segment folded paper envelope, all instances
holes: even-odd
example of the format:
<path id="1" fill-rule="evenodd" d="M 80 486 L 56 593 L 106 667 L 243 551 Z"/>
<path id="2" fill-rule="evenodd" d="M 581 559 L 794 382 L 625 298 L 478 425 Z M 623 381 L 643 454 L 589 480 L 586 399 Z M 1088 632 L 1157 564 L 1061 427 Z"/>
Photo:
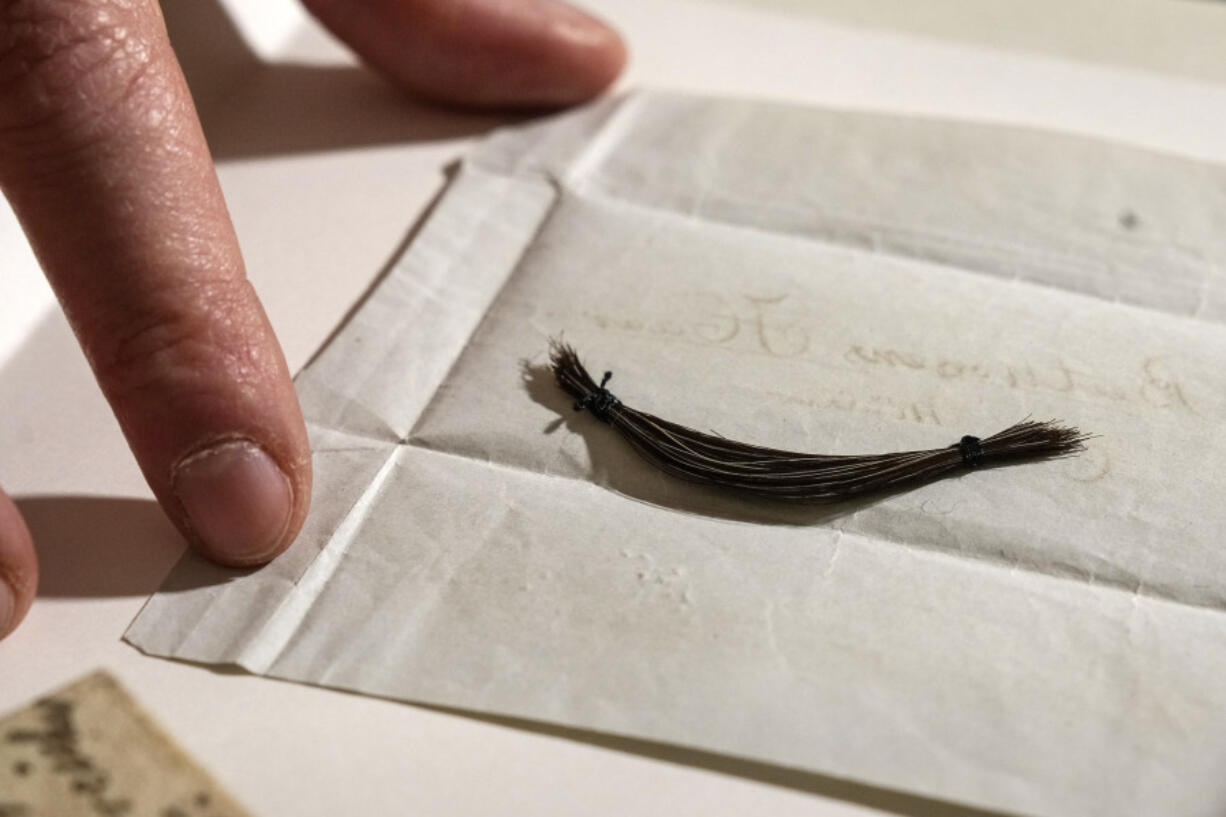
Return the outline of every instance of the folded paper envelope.
<path id="1" fill-rule="evenodd" d="M 1226 504 L 1226 364 L 1226 170 L 1097 140 L 992 126 L 642 93 L 492 136 L 469 156 L 403 257 L 297 382 L 315 446 L 316 491 L 307 528 L 292 549 L 269 566 L 244 575 L 187 556 L 126 634 L 145 652 L 199 661 L 237 663 L 256 673 L 374 694 L 666 742 L 990 809 L 1037 814 L 1217 814 L 1226 803 Z M 1058 418 L 1099 435 L 1079 458 L 984 471 L 853 506 L 797 507 L 750 501 L 662 475 L 554 386 L 546 369 L 548 337 L 562 334 L 593 371 L 613 369 L 617 395 L 644 411 L 740 440 L 813 453 L 868 453 L 938 447 L 1030 417 Z"/>

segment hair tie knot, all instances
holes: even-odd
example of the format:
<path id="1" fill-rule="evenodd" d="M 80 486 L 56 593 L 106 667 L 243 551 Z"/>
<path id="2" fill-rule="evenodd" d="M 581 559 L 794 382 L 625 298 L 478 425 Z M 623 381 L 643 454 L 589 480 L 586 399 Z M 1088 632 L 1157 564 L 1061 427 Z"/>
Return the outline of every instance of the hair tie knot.
<path id="1" fill-rule="evenodd" d="M 957 446 L 962 457 L 963 462 L 967 467 L 972 468 L 976 467 L 981 464 L 983 456 L 983 452 L 980 438 L 971 435 L 967 435 L 962 437 Z"/>
<path id="2" fill-rule="evenodd" d="M 610 414 L 613 409 L 620 405 L 620 401 L 606 387 L 607 382 L 612 378 L 612 371 L 606 371 L 599 385 L 595 391 L 590 392 L 575 402 L 574 407 L 576 411 L 588 410 L 596 417 L 606 422 L 610 420 Z"/>

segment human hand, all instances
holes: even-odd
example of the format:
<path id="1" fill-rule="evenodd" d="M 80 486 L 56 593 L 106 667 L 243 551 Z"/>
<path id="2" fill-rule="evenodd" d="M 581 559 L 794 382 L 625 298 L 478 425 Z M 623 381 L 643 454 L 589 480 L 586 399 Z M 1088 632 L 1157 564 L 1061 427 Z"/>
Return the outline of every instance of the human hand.
<path id="1" fill-rule="evenodd" d="M 155 0 L 4 0 L 0 5 L 0 186 L 16 213 L 156 498 L 189 542 L 205 556 L 229 565 L 261 564 L 284 550 L 300 530 L 310 499 L 311 464 L 306 432 L 285 360 L 245 270 L 203 135 Z M 553 0 L 304 0 L 310 11 L 370 64 L 416 95 L 455 104 L 502 107 L 567 105 L 595 96 L 617 76 L 625 60 L 624 47 L 615 32 L 583 13 Z M 13 502 L 0 490 L 0 638 L 22 621 L 33 599 L 38 573 L 34 544 Z"/>

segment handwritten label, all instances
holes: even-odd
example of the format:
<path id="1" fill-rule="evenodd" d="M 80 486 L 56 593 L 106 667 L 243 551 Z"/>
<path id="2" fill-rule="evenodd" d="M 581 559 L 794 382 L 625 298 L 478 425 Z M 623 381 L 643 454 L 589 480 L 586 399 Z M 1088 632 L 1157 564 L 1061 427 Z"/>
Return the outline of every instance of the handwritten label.
<path id="1" fill-rule="evenodd" d="M 0 720 L 0 817 L 243 817 L 248 814 L 178 748 L 135 703 L 112 677 L 101 671 L 40 700 L 25 709 Z"/>
<path id="2" fill-rule="evenodd" d="M 699 290 L 676 299 L 686 307 L 672 314 L 643 317 L 595 309 L 583 310 L 583 318 L 601 330 L 652 337 L 662 341 L 717 347 L 738 353 L 827 365 L 837 364 L 864 372 L 910 373 L 930 379 L 936 384 L 964 384 L 1044 395 L 1068 396 L 1111 404 L 1130 404 L 1141 410 L 1160 410 L 1204 417 L 1216 410 L 1193 397 L 1189 377 L 1181 372 L 1180 360 L 1173 355 L 1139 353 L 1134 362 L 1101 372 L 1054 356 L 1032 359 L 1021 356 L 981 359 L 966 354 L 951 355 L 869 339 L 837 340 L 821 330 L 821 323 L 807 304 L 785 292 L 742 292 L 734 296 Z M 849 394 L 799 395 L 778 393 L 773 396 L 822 408 L 873 414 L 910 422 L 940 425 L 936 408 L 926 402 L 906 400 L 882 394 Z"/>

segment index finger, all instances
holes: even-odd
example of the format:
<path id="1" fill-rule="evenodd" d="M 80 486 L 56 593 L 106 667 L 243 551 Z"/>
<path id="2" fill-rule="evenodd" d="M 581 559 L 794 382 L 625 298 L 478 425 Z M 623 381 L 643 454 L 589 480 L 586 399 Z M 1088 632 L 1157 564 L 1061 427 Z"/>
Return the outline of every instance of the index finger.
<path id="1" fill-rule="evenodd" d="M 209 557 L 231 564 L 249 564 L 269 559 L 293 540 L 309 506 L 311 468 L 306 433 L 284 358 L 244 269 L 239 249 L 186 84 L 168 42 L 155 0 L 15 0 L 0 7 L 0 186 L 13 205 L 156 497 L 189 540 Z"/>

